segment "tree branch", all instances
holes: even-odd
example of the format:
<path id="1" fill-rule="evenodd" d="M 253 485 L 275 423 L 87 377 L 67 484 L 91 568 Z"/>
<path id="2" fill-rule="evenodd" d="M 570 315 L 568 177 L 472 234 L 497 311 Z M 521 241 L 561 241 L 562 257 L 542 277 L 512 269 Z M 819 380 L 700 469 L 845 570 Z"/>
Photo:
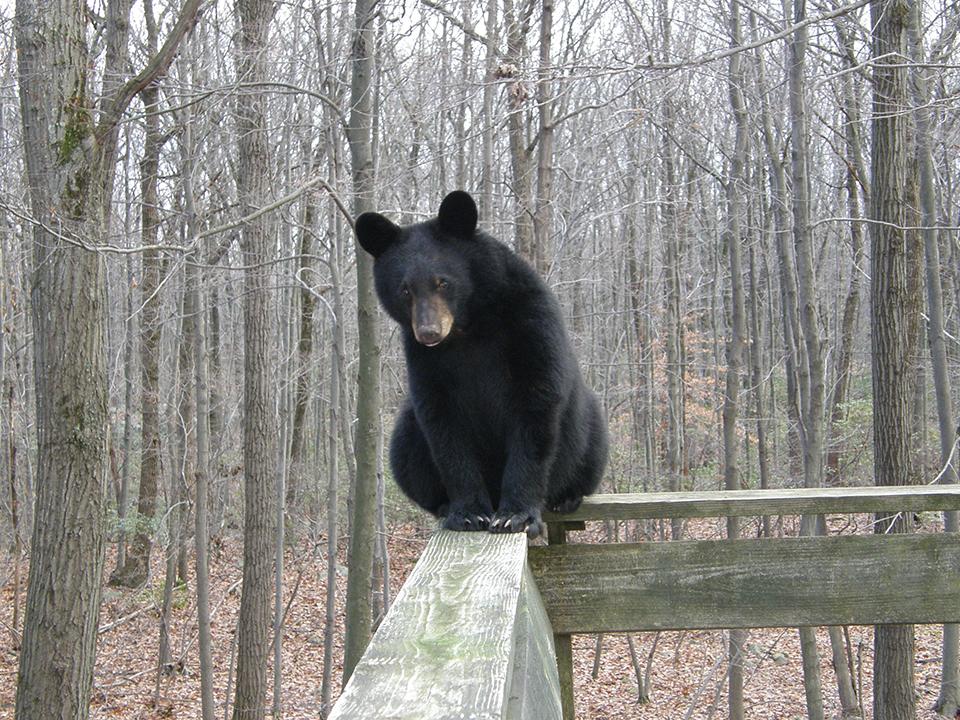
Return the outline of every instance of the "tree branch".
<path id="1" fill-rule="evenodd" d="M 191 241 L 190 246 L 195 246 L 197 242 L 205 238 L 238 228 L 247 223 L 261 216 L 293 201 L 309 190 L 318 186 L 327 191 L 333 201 L 352 227 L 353 223 L 353 217 L 333 187 L 323 178 L 318 176 L 308 181 L 288 194 L 277 199 L 269 204 L 259 208 L 245 216 L 221 225 L 202 231 Z M 205 258 L 205 263 L 212 266 L 218 262 L 236 239 L 237 235 L 233 233 L 211 251 Z"/>
<path id="2" fill-rule="evenodd" d="M 192 29 L 196 21 L 203 0 L 186 0 L 176 22 L 159 51 L 138 74 L 126 82 L 108 105 L 108 109 L 96 130 L 96 136 L 101 139 L 116 125 L 120 117 L 131 101 L 139 92 L 165 74 L 176 55 L 182 40 Z"/>
<path id="3" fill-rule="evenodd" d="M 457 18 L 448 10 L 438 3 L 433 0 L 421 0 L 422 4 L 440 13 L 445 19 L 458 28 L 466 35 L 488 48 L 492 47 L 486 37 L 478 32 L 471 26 Z M 502 53 L 494 47 L 493 49 L 497 57 L 502 57 Z"/>

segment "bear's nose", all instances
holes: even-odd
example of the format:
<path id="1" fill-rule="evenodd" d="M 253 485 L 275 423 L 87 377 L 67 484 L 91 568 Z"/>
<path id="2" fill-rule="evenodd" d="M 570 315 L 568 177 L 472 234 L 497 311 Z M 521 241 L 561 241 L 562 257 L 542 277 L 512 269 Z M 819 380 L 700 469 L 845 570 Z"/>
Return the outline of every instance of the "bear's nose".
<path id="1" fill-rule="evenodd" d="M 422 344 L 429 347 L 435 346 L 443 340 L 444 336 L 440 327 L 433 325 L 428 326 L 421 326 L 417 328 L 415 334 L 418 341 Z"/>

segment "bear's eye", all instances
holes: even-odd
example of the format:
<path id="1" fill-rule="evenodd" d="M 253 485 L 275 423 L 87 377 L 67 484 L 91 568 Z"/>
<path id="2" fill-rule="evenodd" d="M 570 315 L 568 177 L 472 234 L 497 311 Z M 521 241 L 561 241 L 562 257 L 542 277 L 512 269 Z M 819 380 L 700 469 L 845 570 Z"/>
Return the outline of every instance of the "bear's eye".
<path id="1" fill-rule="evenodd" d="M 436 285 L 437 289 L 442 290 L 449 288 L 449 282 L 443 278 L 437 280 Z"/>
<path id="2" fill-rule="evenodd" d="M 409 298 L 410 296 L 410 291 L 408 287 L 404 285 L 405 286 L 401 286 L 400 290 L 400 294 L 405 298 Z"/>

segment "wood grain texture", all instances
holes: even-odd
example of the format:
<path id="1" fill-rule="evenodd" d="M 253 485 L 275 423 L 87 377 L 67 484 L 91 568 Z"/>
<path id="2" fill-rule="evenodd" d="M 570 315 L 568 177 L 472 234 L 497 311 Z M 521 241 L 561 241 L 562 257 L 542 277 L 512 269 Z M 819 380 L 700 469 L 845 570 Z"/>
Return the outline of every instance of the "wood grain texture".
<path id="1" fill-rule="evenodd" d="M 560 689 L 562 712 L 562 720 L 575 720 L 575 706 L 573 678 L 572 639 L 571 634 L 555 634 L 553 638 Z M 573 522 L 562 522 L 548 523 L 548 544 L 554 546 L 567 544 L 567 530 L 584 529 L 584 522 Z"/>
<path id="2" fill-rule="evenodd" d="M 577 511 L 564 515 L 544 513 L 544 521 L 565 523 L 590 520 L 616 520 L 658 518 L 679 518 L 792 514 L 814 514 L 862 512 L 937 511 L 960 509 L 960 486 L 929 485 L 906 487 L 820 488 L 619 494 L 600 494 L 586 497 Z"/>
<path id="3" fill-rule="evenodd" d="M 538 720 L 559 719 L 562 713 L 558 671 L 555 655 L 552 631 L 545 608 L 529 567 L 525 567 L 522 580 L 523 584 L 517 622 L 511 686 L 506 716 L 510 720 Z"/>
<path id="4" fill-rule="evenodd" d="M 527 536 L 441 531 L 435 533 L 366 651 L 332 713 L 331 720 L 362 717 L 366 720 L 381 718 L 421 720 L 448 719 L 559 718 L 549 710 L 552 694 L 559 696 L 546 616 L 532 579 L 525 580 Z M 519 696 L 528 692 L 545 704 L 539 713 Z M 515 670 L 527 673 L 526 677 L 515 681 Z"/>
<path id="5" fill-rule="evenodd" d="M 960 543 L 956 534 L 938 535 L 815 537 L 752 540 L 651 543 L 624 545 L 567 545 L 530 548 L 529 561 L 555 633 L 906 623 L 960 622 Z"/>

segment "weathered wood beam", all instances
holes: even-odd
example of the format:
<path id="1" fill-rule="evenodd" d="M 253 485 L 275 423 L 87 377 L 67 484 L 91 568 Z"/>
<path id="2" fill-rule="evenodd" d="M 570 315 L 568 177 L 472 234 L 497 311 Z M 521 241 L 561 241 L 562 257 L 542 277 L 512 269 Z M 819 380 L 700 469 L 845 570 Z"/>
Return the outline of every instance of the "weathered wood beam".
<path id="1" fill-rule="evenodd" d="M 566 523 L 590 520 L 616 520 L 662 518 L 680 518 L 793 514 L 836 514 L 862 512 L 939 511 L 960 509 L 960 485 L 928 485 L 922 486 L 785 489 L 626 494 L 600 494 L 586 497 L 579 509 L 566 515 L 544 514 L 545 521 Z"/>
<path id="2" fill-rule="evenodd" d="M 527 538 L 522 534 L 503 535 L 438 531 L 431 539 L 370 644 L 330 716 L 331 720 L 345 720 L 349 718 L 431 720 L 466 718 L 481 720 L 560 718 L 560 700 L 552 637 L 546 613 L 526 564 Z"/>
<path id="3" fill-rule="evenodd" d="M 941 623 L 960 622 L 960 543 L 956 534 L 929 535 L 815 537 L 605 545 L 563 545 L 530 548 L 529 561 L 555 633 L 570 633 L 902 623 Z"/>
<path id="4" fill-rule="evenodd" d="M 575 720 L 575 708 L 573 670 L 572 635 L 568 634 L 555 634 L 553 638 L 559 679 L 562 710 L 562 720 Z M 566 544 L 567 540 L 566 533 L 568 529 L 584 529 L 584 523 L 571 522 L 573 523 L 551 523 L 547 525 L 548 533 L 548 544 L 556 546 Z"/>

